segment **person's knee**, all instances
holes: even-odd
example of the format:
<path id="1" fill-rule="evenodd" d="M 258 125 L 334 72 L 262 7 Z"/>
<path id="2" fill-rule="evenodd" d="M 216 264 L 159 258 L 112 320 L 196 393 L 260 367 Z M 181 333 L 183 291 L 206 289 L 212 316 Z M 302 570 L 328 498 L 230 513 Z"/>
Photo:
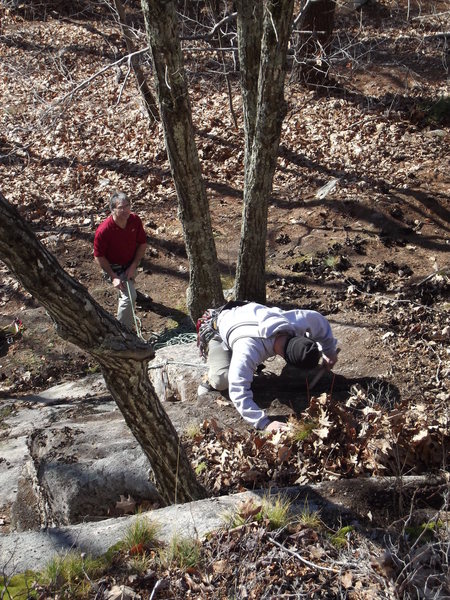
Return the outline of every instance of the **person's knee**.
<path id="1" fill-rule="evenodd" d="M 134 321 L 133 318 L 133 311 L 131 302 L 129 298 L 125 296 L 121 296 L 118 304 L 117 311 L 117 319 L 124 325 L 128 327 L 132 327 Z"/>
<path id="2" fill-rule="evenodd" d="M 208 375 L 208 380 L 211 386 L 215 389 L 221 391 L 225 391 L 228 387 L 228 370 L 223 370 L 225 371 L 211 373 L 210 371 Z"/>
<path id="3" fill-rule="evenodd" d="M 132 315 L 132 306 L 131 302 L 128 298 L 120 301 L 118 305 L 118 314 L 124 314 L 128 315 L 128 314 Z"/>

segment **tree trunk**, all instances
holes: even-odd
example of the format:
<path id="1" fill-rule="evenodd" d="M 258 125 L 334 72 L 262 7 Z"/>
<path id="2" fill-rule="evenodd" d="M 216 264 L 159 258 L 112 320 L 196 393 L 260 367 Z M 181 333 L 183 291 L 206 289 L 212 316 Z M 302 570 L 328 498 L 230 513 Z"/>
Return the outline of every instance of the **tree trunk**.
<path id="1" fill-rule="evenodd" d="M 240 245 L 236 279 L 236 298 L 265 302 L 265 254 L 267 227 L 267 214 L 268 200 L 272 189 L 273 177 L 275 170 L 282 123 L 285 113 L 284 87 L 287 47 L 290 36 L 293 7 L 293 0 L 265 0 L 263 8 L 263 34 L 257 92 L 257 108 L 254 132 L 251 128 L 251 120 L 245 125 L 251 129 L 245 131 L 246 138 L 249 137 L 248 148 L 251 144 L 250 156 L 246 162 L 244 190 L 244 203 Z M 244 78 L 243 85 L 254 85 L 253 79 Z M 245 40 L 239 39 L 239 45 L 245 44 Z M 252 94 L 244 91 L 247 95 L 251 100 Z M 248 8 L 244 16 L 248 17 Z M 246 30 L 242 27 L 241 32 Z"/>
<path id="2" fill-rule="evenodd" d="M 180 221 L 182 225 L 190 268 L 190 284 L 187 297 L 188 310 L 194 322 L 204 312 L 205 308 L 223 304 L 223 295 L 218 265 L 217 255 L 213 237 L 208 202 L 196 145 L 187 85 L 185 75 L 178 33 L 174 0 L 141 0 L 152 55 L 161 120 L 163 125 L 167 152 L 178 197 Z"/>
<path id="3" fill-rule="evenodd" d="M 126 422 L 150 461 L 158 490 L 164 503 L 184 502 L 205 497 L 206 493 L 197 480 L 173 425 L 163 409 L 148 378 L 147 363 L 154 355 L 152 347 L 143 342 L 132 333 L 122 327 L 116 319 L 101 308 L 82 285 L 73 279 L 62 269 L 53 255 L 41 244 L 13 206 L 12 207 L 0 192 L 0 257 L 26 289 L 44 306 L 55 323 L 59 335 L 92 355 L 100 364 L 108 389 L 124 416 Z"/>
<path id="4" fill-rule="evenodd" d="M 310 0 L 306 4 L 298 24 L 298 29 L 305 32 L 296 34 L 295 62 L 292 71 L 292 79 L 310 86 L 320 85 L 326 82 L 328 74 L 328 68 L 326 60 L 330 48 L 334 26 L 334 17 L 336 4 L 335 0 Z"/>
<path id="5" fill-rule="evenodd" d="M 237 0 L 236 4 L 237 12 L 237 21 L 239 64 L 243 105 L 244 128 L 245 134 L 245 174 L 249 173 L 249 167 L 251 156 L 251 152 L 256 124 L 258 92 L 258 83 L 261 55 L 261 42 L 263 27 L 263 2 L 250 2 L 246 0 Z"/>
<path id="6" fill-rule="evenodd" d="M 144 107 L 150 122 L 159 121 L 159 114 L 155 99 L 150 89 L 145 75 L 140 65 L 138 56 L 132 56 L 129 61 L 133 70 Z M 115 9 L 118 15 L 119 23 L 126 45 L 128 54 L 135 52 L 135 47 L 133 42 L 132 33 L 127 23 L 125 11 L 121 0 L 113 0 Z"/>

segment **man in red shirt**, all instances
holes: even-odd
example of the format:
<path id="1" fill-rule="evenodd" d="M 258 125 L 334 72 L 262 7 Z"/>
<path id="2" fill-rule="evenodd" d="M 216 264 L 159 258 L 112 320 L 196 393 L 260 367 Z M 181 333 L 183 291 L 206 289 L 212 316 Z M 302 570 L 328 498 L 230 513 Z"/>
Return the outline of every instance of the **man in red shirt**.
<path id="1" fill-rule="evenodd" d="M 134 284 L 134 280 L 137 268 L 146 251 L 147 246 L 146 235 L 140 218 L 131 211 L 130 203 L 125 193 L 116 191 L 111 197 L 110 204 L 111 215 L 99 225 L 96 231 L 94 241 L 94 260 L 103 270 L 119 293 L 117 318 L 122 324 L 131 329 L 134 325 L 133 310 L 136 299 L 136 290 Z"/>

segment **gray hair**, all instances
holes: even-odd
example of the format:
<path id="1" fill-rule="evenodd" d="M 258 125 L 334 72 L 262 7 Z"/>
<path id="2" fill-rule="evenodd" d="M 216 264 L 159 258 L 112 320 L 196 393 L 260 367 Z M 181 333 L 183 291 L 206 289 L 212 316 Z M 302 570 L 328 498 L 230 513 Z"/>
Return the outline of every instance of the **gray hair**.
<path id="1" fill-rule="evenodd" d="M 124 192 L 116 191 L 111 196 L 109 203 L 110 208 L 111 212 L 116 208 L 118 203 L 120 202 L 124 202 L 128 201 L 127 195 Z"/>

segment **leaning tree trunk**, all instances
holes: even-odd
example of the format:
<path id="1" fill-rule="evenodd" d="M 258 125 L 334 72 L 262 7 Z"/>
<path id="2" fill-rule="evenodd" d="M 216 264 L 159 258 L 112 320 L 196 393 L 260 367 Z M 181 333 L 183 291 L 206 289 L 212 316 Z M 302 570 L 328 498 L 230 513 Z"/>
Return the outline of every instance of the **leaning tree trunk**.
<path id="1" fill-rule="evenodd" d="M 166 147 L 179 203 L 179 216 L 183 230 L 190 268 L 190 286 L 188 292 L 188 308 L 192 319 L 196 320 L 207 307 L 223 304 L 223 295 L 216 251 L 211 224 L 209 208 L 196 145 L 189 98 L 179 38 L 175 6 L 173 0 L 141 0 L 152 57 L 161 119 L 164 131 Z"/>
<path id="2" fill-rule="evenodd" d="M 159 120 L 159 114 L 155 99 L 151 91 L 146 77 L 139 63 L 139 57 L 133 54 L 135 51 L 131 30 L 127 23 L 125 10 L 121 0 L 113 0 L 115 9 L 118 15 L 119 23 L 126 45 L 128 54 L 132 55 L 130 59 L 130 63 L 134 73 L 138 89 L 140 93 L 143 105 L 149 120 L 151 123 Z"/>
<path id="3" fill-rule="evenodd" d="M 236 279 L 236 298 L 265 302 L 266 297 L 265 284 L 265 249 L 266 245 L 268 200 L 272 189 L 273 177 L 275 170 L 282 123 L 285 115 L 284 86 L 287 48 L 290 35 L 294 0 L 265 0 L 263 10 L 263 33 L 257 93 L 257 111 L 250 156 L 246 163 L 246 169 L 244 185 L 244 203 L 240 245 Z M 252 131 L 245 131 L 245 135 L 252 135 Z M 239 39 L 239 46 L 246 41 Z"/>
<path id="4" fill-rule="evenodd" d="M 141 341 L 133 334 L 124 329 L 116 319 L 101 308 L 82 285 L 69 276 L 60 266 L 54 256 L 41 244 L 13 206 L 11 206 L 0 192 L 0 257 L 26 289 L 44 306 L 55 323 L 59 335 L 92 355 L 100 364 L 107 386 L 123 415 L 127 424 L 149 459 L 161 499 L 167 504 L 189 501 L 205 497 L 206 493 L 197 480 L 173 425 L 161 405 L 148 378 L 147 361 L 154 356 L 152 347 Z"/>

